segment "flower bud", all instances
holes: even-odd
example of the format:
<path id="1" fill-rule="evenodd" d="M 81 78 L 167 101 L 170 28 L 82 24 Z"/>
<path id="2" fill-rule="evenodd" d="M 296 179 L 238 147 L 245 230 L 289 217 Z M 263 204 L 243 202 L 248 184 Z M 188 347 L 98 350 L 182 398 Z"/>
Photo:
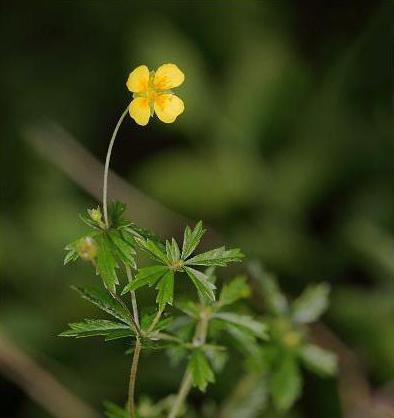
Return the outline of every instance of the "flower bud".
<path id="1" fill-rule="evenodd" d="M 101 223 L 102 221 L 102 215 L 100 207 L 97 207 L 97 209 L 88 209 L 88 213 L 90 217 L 94 222 Z"/>
<path id="2" fill-rule="evenodd" d="M 97 254 L 97 245 L 93 238 L 89 237 L 83 237 L 85 238 L 81 238 L 80 242 L 78 244 L 77 248 L 80 258 L 86 261 L 93 261 L 95 258 Z"/>

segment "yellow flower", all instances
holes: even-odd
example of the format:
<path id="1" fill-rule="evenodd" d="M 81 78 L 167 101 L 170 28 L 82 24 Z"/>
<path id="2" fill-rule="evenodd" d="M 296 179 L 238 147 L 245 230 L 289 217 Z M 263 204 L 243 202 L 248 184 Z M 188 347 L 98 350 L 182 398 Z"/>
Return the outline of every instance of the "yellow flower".
<path id="1" fill-rule="evenodd" d="M 154 112 L 163 123 L 172 123 L 184 110 L 184 102 L 172 92 L 171 89 L 180 86 L 184 80 L 184 73 L 174 64 L 163 64 L 158 68 L 156 72 L 150 71 L 146 65 L 139 66 L 130 73 L 126 84 L 128 89 L 133 93 L 133 99 L 129 106 L 129 113 L 136 123 L 143 126 L 147 125 Z"/>

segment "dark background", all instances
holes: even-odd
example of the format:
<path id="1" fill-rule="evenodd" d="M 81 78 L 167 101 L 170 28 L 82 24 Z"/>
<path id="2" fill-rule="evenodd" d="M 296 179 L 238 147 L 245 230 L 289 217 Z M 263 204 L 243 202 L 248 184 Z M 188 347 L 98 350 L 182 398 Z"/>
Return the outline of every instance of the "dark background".
<path id="1" fill-rule="evenodd" d="M 174 125 L 165 126 L 156 120 L 143 129 L 128 118 L 121 129 L 111 165 L 114 171 L 159 203 L 192 220 L 204 219 L 227 241 L 242 248 L 249 257 L 258 258 L 279 277 L 280 283 L 290 296 L 295 296 L 309 283 L 325 280 L 333 284 L 332 303 L 325 321 L 356 358 L 357 368 L 373 399 L 380 399 L 393 381 L 394 177 L 394 155 L 390 48 L 392 39 L 393 1 L 258 1 L 155 1 L 137 2 L 113 1 L 1 2 L 1 166 L 0 331 L 77 395 L 99 409 L 103 398 L 123 402 L 126 393 L 128 360 L 123 354 L 124 344 L 65 340 L 55 337 L 71 321 L 93 312 L 68 289 L 71 284 L 95 281 L 92 272 L 85 264 L 63 268 L 63 245 L 85 231 L 76 214 L 97 203 L 82 187 L 91 180 L 98 189 L 101 181 L 93 171 L 74 181 L 60 169 L 75 159 L 77 167 L 84 164 L 68 149 L 50 147 L 51 122 L 60 125 L 102 162 L 113 127 L 132 97 L 124 85 L 130 70 L 143 63 L 153 69 L 166 62 L 175 62 L 186 74 L 185 84 L 176 91 L 186 103 L 186 111 Z M 307 375 L 304 396 L 289 417 L 327 416 L 327 405 L 339 402 L 336 380 L 324 381 Z M 171 373 L 157 354 L 144 358 L 138 390 L 156 399 L 175 390 L 182 370 Z M 1 417 L 43 418 L 50 416 L 27 397 L 0 366 Z M 147 226 L 159 225 L 160 232 L 179 234 L 165 213 L 145 207 L 136 197 L 130 213 Z M 32 127 L 48 133 L 48 146 L 39 147 L 32 137 Z M 207 394 L 220 401 L 225 394 L 220 381 Z"/>

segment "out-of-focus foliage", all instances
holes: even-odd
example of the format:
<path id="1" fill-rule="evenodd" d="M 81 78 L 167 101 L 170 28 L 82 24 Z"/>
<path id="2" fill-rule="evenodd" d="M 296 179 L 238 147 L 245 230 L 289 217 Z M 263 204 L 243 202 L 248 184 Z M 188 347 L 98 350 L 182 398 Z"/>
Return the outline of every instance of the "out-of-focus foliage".
<path id="1" fill-rule="evenodd" d="M 145 131 L 130 123 L 122 129 L 112 165 L 116 171 L 163 204 L 192 218 L 205 219 L 248 256 L 261 259 L 278 277 L 285 292 L 297 296 L 306 285 L 323 281 L 331 283 L 331 305 L 326 317 L 327 322 L 355 354 L 373 389 L 386 385 L 393 377 L 394 339 L 392 321 L 394 314 L 392 291 L 394 275 L 394 185 L 390 63 L 388 59 L 392 2 L 353 1 L 327 5 L 306 0 L 275 2 L 37 2 L 33 5 L 10 2 L 2 3 L 0 32 L 2 37 L 2 138 L 0 142 L 1 183 L 0 314 L 2 329 L 55 373 L 58 378 L 80 396 L 100 408 L 102 398 L 122 402 L 129 358 L 119 356 L 119 346 L 127 348 L 121 340 L 98 348 L 96 343 L 83 338 L 77 343 L 55 337 L 66 323 L 93 316 L 94 308 L 77 301 L 68 284 L 92 285 L 91 272 L 86 264 L 63 269 L 63 244 L 86 232 L 83 223 L 75 223 L 75 215 L 97 203 L 44 159 L 24 139 L 25 128 L 44 119 L 57 121 L 77 137 L 80 142 L 102 160 L 113 125 L 129 99 L 124 83 L 130 69 L 146 61 L 152 68 L 164 62 L 177 62 L 188 77 L 181 91 L 187 110 L 177 123 L 164 131 L 155 122 Z M 306 376 L 305 396 L 288 417 L 339 417 L 337 386 Z M 183 368 L 171 373 L 161 356 L 154 352 L 142 360 L 143 374 L 138 385 L 156 401 L 175 389 Z M 43 418 L 48 415 L 1 377 L 0 389 L 6 401 L 2 408 L 7 417 L 20 416 Z M 222 371 L 215 387 L 207 390 L 212 403 L 219 404 L 227 396 L 241 363 L 236 361 Z M 200 413 L 210 416 L 216 407 L 206 403 Z M 190 400 L 198 408 L 202 402 L 197 395 Z M 263 387 L 254 399 L 265 396 Z M 277 416 L 269 411 L 264 417 Z"/>

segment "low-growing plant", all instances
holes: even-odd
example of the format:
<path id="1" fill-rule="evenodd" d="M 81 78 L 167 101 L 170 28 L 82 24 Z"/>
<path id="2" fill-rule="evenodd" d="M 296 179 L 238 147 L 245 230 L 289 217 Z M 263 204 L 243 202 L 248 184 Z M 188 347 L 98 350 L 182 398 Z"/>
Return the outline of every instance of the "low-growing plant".
<path id="1" fill-rule="evenodd" d="M 81 296 L 111 317 L 89 319 L 69 324 L 69 329 L 60 336 L 80 338 L 101 336 L 106 341 L 126 339 L 130 342 L 131 368 L 127 402 L 124 407 L 105 401 L 106 416 L 110 418 L 161 417 L 175 418 L 187 413 L 186 400 L 193 387 L 205 393 L 208 385 L 215 382 L 215 375 L 223 369 L 229 356 L 227 348 L 232 345 L 245 356 L 245 376 L 238 384 L 253 383 L 253 388 L 245 396 L 230 398 L 224 406 L 214 409 L 213 416 L 255 417 L 265 405 L 266 393 L 270 393 L 274 404 L 280 411 L 290 408 L 301 392 L 300 363 L 320 374 L 332 375 L 337 367 L 334 355 L 309 342 L 307 324 L 318 319 L 328 305 L 328 286 L 324 284 L 309 288 L 291 305 L 280 291 L 274 278 L 255 264 L 250 265 L 251 275 L 259 284 L 266 308 L 257 319 L 243 301 L 252 294 L 245 275 L 239 275 L 217 286 L 216 270 L 241 261 L 245 257 L 239 249 L 227 249 L 223 246 L 206 251 L 199 251 L 199 245 L 204 237 L 205 230 L 201 221 L 194 226 L 185 228 L 182 243 L 173 238 L 164 240 L 153 232 L 135 224 L 126 217 L 126 206 L 119 201 L 107 203 L 109 166 L 112 150 L 120 125 L 128 113 L 142 127 L 156 114 L 164 123 L 172 123 L 184 110 L 183 101 L 172 93 L 172 89 L 184 83 L 184 75 L 175 64 L 163 64 L 155 73 L 143 65 L 130 72 L 126 87 L 133 93 L 133 99 L 118 121 L 109 145 L 105 163 L 102 207 L 87 210 L 80 218 L 88 227 L 86 234 L 66 246 L 65 264 L 81 259 L 91 264 L 102 281 L 102 287 L 73 287 Z M 144 351 L 161 349 L 175 362 L 185 362 L 185 371 L 176 395 L 154 402 L 145 396 L 137 405 L 135 399 L 135 387 L 140 357 Z M 142 306 L 136 296 L 147 287 L 156 289 L 155 299 L 149 306 Z M 177 282 L 188 280 L 194 289 L 193 293 L 179 294 Z"/>

